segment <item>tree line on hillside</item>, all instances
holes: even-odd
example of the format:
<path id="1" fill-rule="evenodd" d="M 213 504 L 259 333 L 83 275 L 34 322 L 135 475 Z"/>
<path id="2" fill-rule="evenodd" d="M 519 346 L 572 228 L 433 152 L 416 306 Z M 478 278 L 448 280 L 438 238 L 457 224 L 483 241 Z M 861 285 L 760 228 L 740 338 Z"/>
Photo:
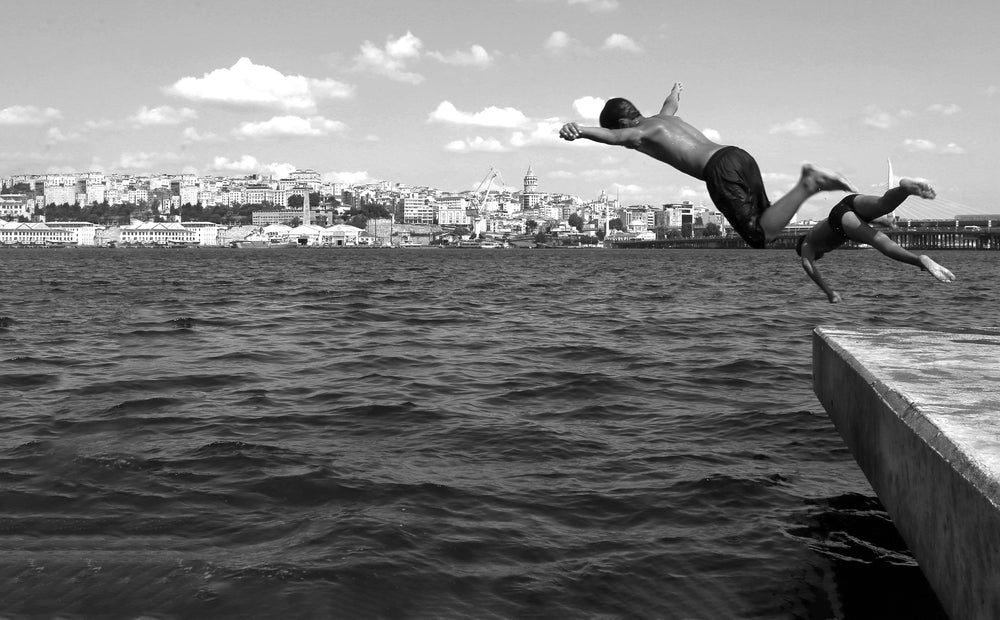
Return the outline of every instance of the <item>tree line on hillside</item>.
<path id="1" fill-rule="evenodd" d="M 178 215 L 182 221 L 202 221 L 225 225 L 251 225 L 253 212 L 290 210 L 301 211 L 304 197 L 298 195 L 289 197 L 287 208 L 266 201 L 259 204 L 240 204 L 205 206 L 200 203 L 194 204 L 186 203 L 178 207 L 172 207 L 167 215 L 159 213 L 160 199 L 155 199 L 148 204 L 127 203 L 111 205 L 107 201 L 88 205 L 51 203 L 41 209 L 46 221 L 76 221 L 104 225 L 127 225 L 133 220 L 160 222 L 174 221 Z M 397 205 L 360 200 L 358 205 L 344 209 L 340 202 L 334 199 L 323 201 L 318 193 L 311 193 L 309 206 L 314 209 L 338 210 L 339 214 L 335 220 L 326 224 L 345 223 L 364 229 L 369 219 L 393 217 Z M 288 222 L 295 225 L 301 222 L 301 218 L 293 215 Z"/>

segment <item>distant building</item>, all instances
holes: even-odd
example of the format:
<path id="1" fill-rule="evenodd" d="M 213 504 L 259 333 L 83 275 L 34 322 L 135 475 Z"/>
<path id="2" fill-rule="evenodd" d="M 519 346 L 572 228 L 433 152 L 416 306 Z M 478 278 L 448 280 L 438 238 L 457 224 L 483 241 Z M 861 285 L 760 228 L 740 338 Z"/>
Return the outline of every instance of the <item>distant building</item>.
<path id="1" fill-rule="evenodd" d="M 522 193 L 521 207 L 522 211 L 533 211 L 539 208 L 542 202 L 543 195 L 538 192 L 538 178 L 534 174 L 530 165 L 524 177 L 523 184 L 524 189 Z"/>
<path id="2" fill-rule="evenodd" d="M 73 233 L 69 230 L 58 228 L 52 228 L 43 223 L 18 223 L 9 222 L 0 224 L 0 245 L 40 245 L 63 244 L 68 245 L 73 243 Z"/>
<path id="3" fill-rule="evenodd" d="M 393 222 L 392 218 L 373 218 L 368 220 L 365 229 L 368 234 L 375 239 L 375 244 L 391 245 L 391 238 L 393 227 Z"/>
<path id="4" fill-rule="evenodd" d="M 435 211 L 434 206 L 429 204 L 428 200 L 423 195 L 417 194 L 413 194 L 403 199 L 404 207 L 403 222 L 407 224 L 435 224 Z"/>
<path id="5" fill-rule="evenodd" d="M 69 231 L 72 236 L 71 243 L 81 246 L 92 246 L 96 245 L 96 225 L 89 222 L 50 222 L 46 225 L 52 229 L 57 229 Z"/>
<path id="6" fill-rule="evenodd" d="M 33 205 L 27 194 L 0 194 L 0 219 L 11 220 L 17 220 L 21 218 L 27 219 L 31 219 L 33 212 Z"/>
<path id="7" fill-rule="evenodd" d="M 270 224 L 285 224 L 297 220 L 302 223 L 303 210 L 281 209 L 283 210 L 259 211 L 252 212 L 252 218 L 251 223 L 255 226 L 266 226 Z"/>
<path id="8" fill-rule="evenodd" d="M 120 227 L 120 242 L 125 245 L 193 245 L 198 243 L 198 236 L 195 231 L 184 227 L 182 224 L 174 222 L 168 223 L 142 222 Z"/>

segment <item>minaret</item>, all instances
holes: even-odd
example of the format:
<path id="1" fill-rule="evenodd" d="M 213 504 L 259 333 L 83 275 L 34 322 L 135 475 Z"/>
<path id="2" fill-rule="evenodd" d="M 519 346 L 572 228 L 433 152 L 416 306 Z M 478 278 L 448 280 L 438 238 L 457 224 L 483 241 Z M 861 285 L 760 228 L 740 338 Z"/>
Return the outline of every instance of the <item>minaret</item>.
<path id="1" fill-rule="evenodd" d="M 893 171 L 891 162 L 887 157 L 887 191 L 895 187 Z"/>
<path id="2" fill-rule="evenodd" d="M 312 222 L 311 217 L 311 213 L 309 197 L 309 193 L 307 190 L 304 194 L 303 205 L 303 209 L 302 224 L 306 226 L 311 225 Z"/>

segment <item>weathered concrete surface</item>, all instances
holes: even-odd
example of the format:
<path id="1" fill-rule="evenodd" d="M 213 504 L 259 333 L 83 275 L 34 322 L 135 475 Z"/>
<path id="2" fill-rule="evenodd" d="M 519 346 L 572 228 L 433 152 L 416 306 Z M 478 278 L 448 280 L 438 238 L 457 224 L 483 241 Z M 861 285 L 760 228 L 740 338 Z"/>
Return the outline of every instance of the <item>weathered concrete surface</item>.
<path id="1" fill-rule="evenodd" d="M 813 389 L 908 544 L 948 614 L 955 619 L 1000 619 L 1000 333 L 930 332 L 904 329 L 846 330 L 819 327 L 813 332 Z"/>

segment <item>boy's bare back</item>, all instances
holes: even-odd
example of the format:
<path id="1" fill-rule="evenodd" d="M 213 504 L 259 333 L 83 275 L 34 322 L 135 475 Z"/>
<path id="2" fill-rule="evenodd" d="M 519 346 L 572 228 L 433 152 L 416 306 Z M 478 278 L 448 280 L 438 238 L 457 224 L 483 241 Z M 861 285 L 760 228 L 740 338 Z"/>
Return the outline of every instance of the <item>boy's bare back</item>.
<path id="1" fill-rule="evenodd" d="M 705 167 L 712 155 L 723 146 L 710 140 L 700 131 L 677 116 L 656 115 L 640 119 L 636 127 L 640 132 L 636 145 L 629 145 L 636 150 L 665 163 L 702 181 Z"/>

